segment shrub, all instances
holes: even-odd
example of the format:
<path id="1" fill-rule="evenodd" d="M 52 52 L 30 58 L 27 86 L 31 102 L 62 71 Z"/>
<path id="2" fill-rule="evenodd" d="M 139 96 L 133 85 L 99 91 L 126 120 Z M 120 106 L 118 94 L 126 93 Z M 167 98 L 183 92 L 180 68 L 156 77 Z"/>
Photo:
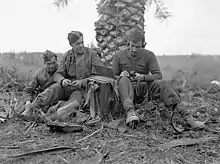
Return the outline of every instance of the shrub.
<path id="1" fill-rule="evenodd" d="M 19 100 L 22 95 L 22 92 L 29 80 L 30 79 L 25 78 L 25 77 L 18 74 L 17 70 L 14 66 L 12 69 L 10 69 L 0 66 L 0 119 L 1 117 L 0 121 L 4 121 L 3 117 L 4 118 L 10 118 L 12 117 L 14 113 L 14 109 L 18 106 L 20 101 Z"/>
<path id="2" fill-rule="evenodd" d="M 23 90 L 29 79 L 30 78 L 25 78 L 25 77 L 19 74 L 18 73 L 18 69 L 17 71 L 16 67 L 12 67 L 12 69 L 9 69 L 5 67 L 0 66 L 0 92 L 19 92 Z"/>

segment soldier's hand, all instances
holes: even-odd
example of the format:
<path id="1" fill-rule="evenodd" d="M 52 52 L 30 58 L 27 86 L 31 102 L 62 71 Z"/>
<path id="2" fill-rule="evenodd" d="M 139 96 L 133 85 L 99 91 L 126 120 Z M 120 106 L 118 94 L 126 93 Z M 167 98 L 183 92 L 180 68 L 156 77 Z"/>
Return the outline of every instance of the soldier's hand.
<path id="1" fill-rule="evenodd" d="M 71 85 L 72 85 L 72 84 L 71 80 L 67 79 L 64 79 L 62 82 L 62 86 L 65 87 Z"/>
<path id="2" fill-rule="evenodd" d="M 82 88 L 80 87 L 84 86 L 85 82 L 84 84 L 85 80 L 83 79 L 81 80 L 74 80 L 76 81 L 72 82 L 72 86 L 76 87 L 77 88 Z"/>
<path id="3" fill-rule="evenodd" d="M 135 73 L 135 75 L 134 79 L 140 80 L 143 81 L 144 79 L 144 75 L 143 74 Z"/>
<path id="4" fill-rule="evenodd" d="M 124 70 L 126 71 L 122 71 L 120 75 L 122 78 L 122 76 L 126 76 L 129 77 L 130 76 L 128 72 L 129 71 Z"/>

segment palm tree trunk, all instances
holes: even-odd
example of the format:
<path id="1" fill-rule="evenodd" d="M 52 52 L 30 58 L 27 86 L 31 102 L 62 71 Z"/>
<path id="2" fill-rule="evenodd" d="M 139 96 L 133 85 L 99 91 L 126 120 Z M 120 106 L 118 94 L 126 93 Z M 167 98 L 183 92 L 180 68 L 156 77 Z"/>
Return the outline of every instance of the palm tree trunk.
<path id="1" fill-rule="evenodd" d="M 128 40 L 130 34 L 132 30 L 137 29 L 141 31 L 144 36 L 144 16 L 145 10 L 146 0 L 103 0 L 98 3 L 97 11 L 100 15 L 99 20 L 95 22 L 96 39 L 101 50 L 103 55 L 102 57 L 105 64 L 112 64 L 112 59 L 115 54 L 119 51 L 127 48 Z"/>

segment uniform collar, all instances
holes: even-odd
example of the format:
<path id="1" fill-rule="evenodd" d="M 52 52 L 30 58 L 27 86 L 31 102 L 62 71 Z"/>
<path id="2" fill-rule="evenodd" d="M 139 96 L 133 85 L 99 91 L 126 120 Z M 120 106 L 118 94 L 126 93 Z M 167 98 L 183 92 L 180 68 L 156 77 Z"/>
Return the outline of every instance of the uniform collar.
<path id="1" fill-rule="evenodd" d="M 47 72 L 47 68 L 44 68 L 44 71 L 45 77 L 49 78 L 53 75 L 49 74 L 48 70 Z M 55 70 L 54 74 L 56 72 Z"/>

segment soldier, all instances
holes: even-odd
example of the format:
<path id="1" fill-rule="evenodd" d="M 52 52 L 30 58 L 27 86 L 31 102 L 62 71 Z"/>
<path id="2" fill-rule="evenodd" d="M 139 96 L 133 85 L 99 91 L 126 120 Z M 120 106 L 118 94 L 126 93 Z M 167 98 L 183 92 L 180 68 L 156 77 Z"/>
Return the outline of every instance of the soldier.
<path id="1" fill-rule="evenodd" d="M 65 53 L 60 63 L 57 71 L 54 75 L 54 80 L 56 83 L 48 88 L 38 95 L 34 101 L 29 105 L 28 109 L 30 113 L 35 109 L 43 108 L 47 106 L 52 106 L 60 100 L 66 100 L 65 105 L 60 108 L 56 111 L 47 111 L 50 113 L 54 113 L 56 118 L 64 114 L 63 120 L 67 117 L 76 109 L 80 106 L 83 101 L 84 97 L 85 91 L 84 87 L 86 82 L 85 78 L 91 76 L 94 72 L 93 65 L 102 65 L 101 60 L 95 51 L 89 48 L 84 46 L 83 38 L 83 34 L 78 31 L 71 31 L 68 35 L 68 39 L 69 43 L 72 48 Z"/>
<path id="2" fill-rule="evenodd" d="M 24 101 L 25 105 L 27 105 L 31 103 L 34 99 L 35 98 L 37 93 L 41 93 L 42 92 L 51 85 L 55 83 L 53 79 L 53 76 L 54 74 L 57 70 L 58 66 L 57 59 L 57 55 L 54 53 L 48 50 L 47 49 L 43 55 L 43 58 L 45 66 L 45 67 L 36 72 L 35 74 L 28 85 L 24 90 Z M 21 114 L 26 115 L 27 115 L 28 110 L 26 110 Z"/>
<path id="3" fill-rule="evenodd" d="M 148 50 L 144 49 L 145 44 L 145 39 L 143 34 L 136 30 L 132 32 L 129 41 L 129 47 L 127 50 L 123 50 L 117 53 L 114 58 L 113 65 L 113 69 L 118 80 L 118 91 L 124 108 L 126 112 L 126 124 L 129 126 L 133 124 L 137 124 L 139 121 L 139 119 L 135 112 L 134 107 L 134 102 L 144 98 L 144 96 L 148 94 L 152 99 L 159 99 L 167 106 L 169 106 L 176 110 L 182 115 L 186 122 L 193 128 L 204 128 L 204 123 L 196 120 L 192 117 L 187 109 L 183 105 L 179 93 L 166 81 L 162 79 L 162 74 L 156 58 L 154 53 Z"/>

